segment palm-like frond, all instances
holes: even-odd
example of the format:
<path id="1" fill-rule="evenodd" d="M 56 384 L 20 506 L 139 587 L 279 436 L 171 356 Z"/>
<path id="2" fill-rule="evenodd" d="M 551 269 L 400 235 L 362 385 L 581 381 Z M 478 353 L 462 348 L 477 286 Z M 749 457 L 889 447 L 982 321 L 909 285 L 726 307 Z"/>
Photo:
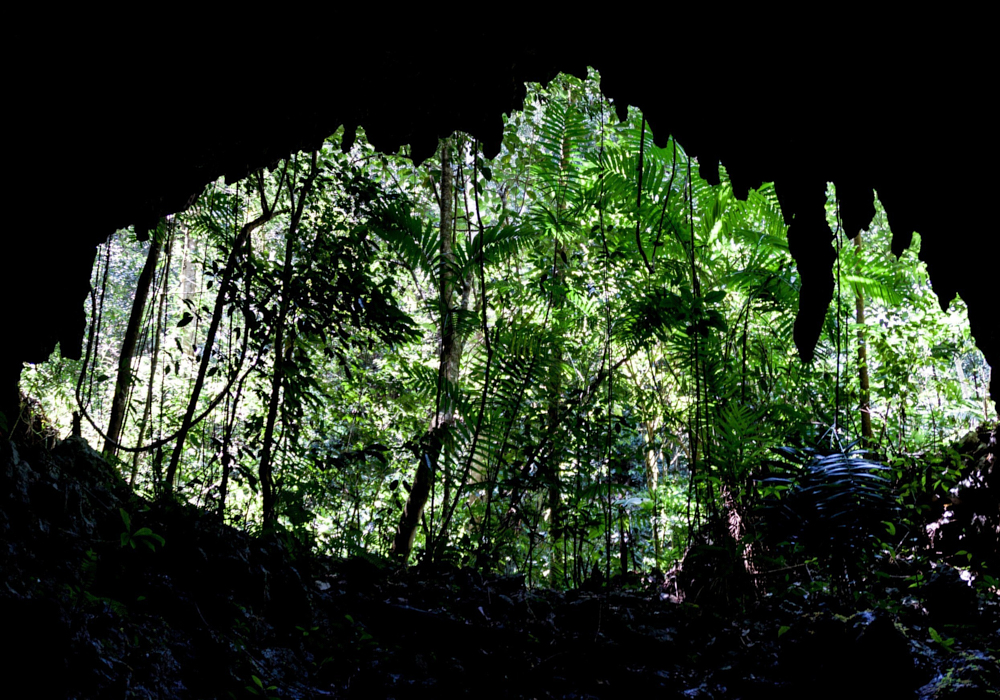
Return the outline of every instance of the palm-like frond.
<path id="1" fill-rule="evenodd" d="M 484 267 L 490 268 L 505 260 L 512 259 L 519 255 L 526 242 L 533 240 L 533 232 L 526 227 L 494 225 L 485 227 L 480 235 L 466 237 L 463 245 L 455 248 L 455 277 L 465 278 L 477 272 L 481 253 Z"/>
<path id="2" fill-rule="evenodd" d="M 414 216 L 404 204 L 394 203 L 383 208 L 370 224 L 373 232 L 393 248 L 399 256 L 404 266 L 413 271 L 420 271 L 429 276 L 435 286 L 439 278 L 441 241 L 440 230 L 433 222 L 425 222 Z"/>
<path id="3" fill-rule="evenodd" d="M 645 254 L 659 265 L 669 258 L 679 259 L 685 256 L 684 242 L 689 238 L 688 211 L 685 192 L 686 182 L 683 172 L 683 150 L 672 148 L 672 143 L 663 149 L 655 147 L 649 134 L 641 146 L 641 129 L 630 124 L 616 128 L 613 140 L 607 141 L 603 148 L 591 155 L 587 170 L 591 183 L 587 196 L 589 206 L 603 209 L 608 213 L 622 217 L 621 239 L 637 255 L 635 239 L 637 233 Z M 643 154 L 641 170 L 639 159 L 640 150 Z"/>
<path id="4" fill-rule="evenodd" d="M 736 472 L 740 472 L 761 454 L 766 440 L 766 429 L 764 425 L 764 411 L 735 400 L 730 400 L 720 407 L 714 433 L 718 452 L 714 456 L 715 461 L 730 467 Z"/>
<path id="5" fill-rule="evenodd" d="M 729 230 L 731 235 L 751 248 L 768 255 L 778 252 L 788 250 L 786 235 L 787 228 L 772 184 L 750 191 L 745 201 L 737 200 L 733 201 L 727 213 Z"/>
<path id="6" fill-rule="evenodd" d="M 626 302 L 614 327 L 615 339 L 626 347 L 630 355 L 654 341 L 666 342 L 674 331 L 682 328 L 684 319 L 684 301 L 682 296 L 665 288 L 658 288 L 649 293 L 631 297 Z"/>
<path id="7" fill-rule="evenodd" d="M 485 353 L 476 353 L 470 360 L 470 375 L 465 385 L 468 389 L 460 408 L 469 429 L 468 441 L 462 443 L 464 455 L 461 459 L 470 459 L 473 471 L 484 474 L 504 461 L 504 453 L 513 447 L 511 437 L 514 426 L 523 419 L 519 417 L 528 401 L 535 396 L 539 387 L 544 383 L 548 367 L 540 358 L 549 354 L 546 348 L 552 341 L 552 337 L 532 324 L 496 328 L 492 355 L 488 358 Z M 471 449 L 473 426 L 479 426 L 475 454 L 469 456 L 465 450 Z M 490 385 L 484 388 L 487 361 L 492 362 Z M 483 390 L 489 391 L 485 402 L 480 402 Z M 479 417 L 480 405 L 485 413 Z"/>
<path id="8" fill-rule="evenodd" d="M 781 447 L 774 450 L 785 459 L 771 464 L 785 475 L 771 478 L 767 482 L 784 486 L 787 490 L 772 510 L 778 510 L 779 530 L 786 528 L 789 540 L 801 543 L 808 553 L 833 558 L 842 563 L 850 558 L 857 559 L 865 543 L 874 536 L 876 526 L 882 521 L 888 519 L 895 508 L 895 500 L 890 481 L 883 475 L 890 469 L 880 463 L 863 458 L 862 452 L 851 448 L 830 452 L 806 448 Z"/>
<path id="9" fill-rule="evenodd" d="M 539 149 L 534 166 L 538 183 L 547 198 L 561 208 L 581 199 L 582 189 L 581 165 L 582 161 L 581 147 L 590 139 L 590 132 L 582 112 L 566 100 L 554 100 L 547 103 L 538 129 L 538 144 Z"/>
<path id="10" fill-rule="evenodd" d="M 900 306 L 904 301 L 904 296 L 912 291 L 912 284 L 900 277 L 898 264 L 885 256 L 871 255 L 869 251 L 852 248 L 851 259 L 847 263 L 841 279 L 844 284 L 850 284 L 855 294 L 867 298 L 877 298 L 887 306 Z"/>
<path id="11" fill-rule="evenodd" d="M 198 199 L 196 204 L 185 218 L 189 223 L 190 229 L 195 235 L 209 237 L 216 245 L 229 246 L 235 238 L 241 224 L 243 203 L 238 192 L 229 188 L 209 187 Z"/>
<path id="12" fill-rule="evenodd" d="M 586 180 L 584 152 L 588 145 L 591 135 L 583 113 L 568 100 L 551 100 L 546 104 L 537 128 L 538 139 L 532 164 L 532 176 L 540 195 L 528 213 L 526 220 L 534 230 L 546 232 L 565 243 L 570 241 L 576 229 L 575 223 L 585 203 L 584 193 Z"/>

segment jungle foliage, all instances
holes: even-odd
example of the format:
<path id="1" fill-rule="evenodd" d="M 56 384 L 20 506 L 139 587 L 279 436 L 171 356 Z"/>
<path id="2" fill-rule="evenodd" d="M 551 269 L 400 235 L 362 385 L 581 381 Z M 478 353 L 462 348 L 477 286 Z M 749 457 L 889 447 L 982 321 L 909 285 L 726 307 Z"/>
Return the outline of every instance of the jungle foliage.
<path id="1" fill-rule="evenodd" d="M 84 437 L 103 445 L 118 384 L 126 389 L 121 428 L 108 454 L 138 491 L 192 502 L 249 531 L 277 530 L 298 546 L 385 563 L 411 557 L 526 575 L 530 583 L 575 587 L 594 577 L 670 568 L 694 545 L 728 550 L 754 574 L 816 560 L 827 584 L 845 592 L 865 585 L 862 563 L 884 556 L 888 532 L 916 532 L 917 513 L 901 502 L 906 493 L 934 491 L 917 461 L 991 415 L 985 398 L 989 369 L 971 341 L 960 301 L 942 313 L 912 249 L 893 258 L 884 213 L 854 246 L 839 225 L 835 191 L 829 193 L 828 214 L 836 234 L 838 291 L 812 364 L 801 364 L 791 339 L 799 282 L 773 186 L 766 184 L 739 201 L 726 178 L 710 187 L 678 144 L 656 147 L 642 114 L 632 109 L 620 123 L 593 79 L 559 78 L 547 86 L 532 86 L 523 112 L 508 116 L 502 154 L 487 162 L 474 141 L 456 132 L 425 162 L 377 153 L 365 140 L 338 132 L 315 154 L 298 154 L 237 184 L 212 184 L 189 210 L 160 222 L 148 298 L 133 314 L 133 295 L 150 248 L 126 231 L 110 239 L 94 272 L 86 362 L 53 361 L 24 369 L 22 389 L 42 399 L 65 435 L 75 410 L 85 414 Z M 129 317 L 136 314 L 136 342 L 128 362 L 119 363 Z"/>

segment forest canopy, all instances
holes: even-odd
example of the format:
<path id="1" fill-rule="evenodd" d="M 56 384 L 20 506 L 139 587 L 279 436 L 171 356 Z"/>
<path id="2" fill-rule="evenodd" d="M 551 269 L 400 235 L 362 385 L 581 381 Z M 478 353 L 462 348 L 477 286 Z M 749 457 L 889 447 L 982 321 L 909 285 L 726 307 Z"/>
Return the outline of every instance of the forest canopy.
<path id="1" fill-rule="evenodd" d="M 673 141 L 657 148 L 639 110 L 620 121 L 592 75 L 586 82 L 562 75 L 547 86 L 531 85 L 524 110 L 507 116 L 502 153 L 488 161 L 476 141 L 459 132 L 442 139 L 433 158 L 414 163 L 406 147 L 393 157 L 376 152 L 363 137 L 339 131 L 316 153 L 299 153 L 237 183 L 214 182 L 187 211 L 165 218 L 145 244 L 123 230 L 100 251 L 93 275 L 84 361 L 54 358 L 22 372 L 21 391 L 40 400 L 59 433 L 68 434 L 78 413 L 82 435 L 106 454 L 137 492 L 195 503 L 246 531 L 278 530 L 300 546 L 379 561 L 444 561 L 526 576 L 529 583 L 578 587 L 597 570 L 611 575 L 672 567 L 694 541 L 729 542 L 742 554 L 762 538 L 756 513 L 769 504 L 794 505 L 819 484 L 828 496 L 879 506 L 877 523 L 905 527 L 925 490 L 954 485 L 959 476 L 944 466 L 931 482 L 913 469 L 917 455 L 933 453 L 992 416 L 986 396 L 990 369 L 972 343 L 961 301 L 941 312 L 916 254 L 920 239 L 898 259 L 889 252 L 891 233 L 880 205 L 868 231 L 843 231 L 834 186 L 828 189 L 827 214 L 837 254 L 836 291 L 813 362 L 802 364 L 791 341 L 800 284 L 773 186 L 766 184 L 738 200 L 723 171 L 719 186 L 705 183 L 695 162 Z M 873 524 L 851 521 L 837 551 L 818 545 L 834 579 L 853 580 L 844 548 L 878 545 Z M 845 473 L 873 484 L 839 488 Z M 809 545 L 791 537 L 789 559 Z"/>

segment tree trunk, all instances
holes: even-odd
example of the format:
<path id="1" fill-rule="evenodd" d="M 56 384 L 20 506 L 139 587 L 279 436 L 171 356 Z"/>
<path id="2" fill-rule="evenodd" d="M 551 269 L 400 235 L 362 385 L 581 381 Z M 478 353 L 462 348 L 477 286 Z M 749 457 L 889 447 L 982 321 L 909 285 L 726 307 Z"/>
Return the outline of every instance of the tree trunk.
<path id="1" fill-rule="evenodd" d="M 654 543 L 654 565 L 658 568 L 660 564 L 661 550 L 659 531 L 659 506 L 657 492 L 659 462 L 661 458 L 662 448 L 654 448 L 654 441 L 658 428 L 659 418 L 655 416 L 653 418 L 644 422 L 646 447 L 644 456 L 646 484 L 650 496 L 654 502 L 652 521 L 652 532 Z"/>
<path id="2" fill-rule="evenodd" d="M 157 265 L 162 245 L 162 236 L 154 234 L 150 239 L 146 260 L 137 282 L 133 304 L 120 350 L 115 391 L 103 450 L 106 456 L 115 456 L 125 417 L 127 400 L 132 384 L 131 362 L 138 340 L 152 279 Z"/>
<path id="3" fill-rule="evenodd" d="M 173 233 L 169 232 L 166 243 L 166 258 L 162 277 L 159 306 L 157 313 L 157 318 L 153 333 L 153 345 L 150 366 L 150 373 L 145 404 L 140 424 L 137 445 L 142 443 L 151 419 L 155 385 L 156 371 L 158 364 L 166 312 L 166 290 L 169 286 L 169 278 L 172 259 Z M 139 452 L 134 452 L 132 459 L 132 465 L 129 483 L 130 487 L 134 487 L 138 472 Z"/>
<path id="4" fill-rule="evenodd" d="M 223 440 L 220 459 L 222 470 L 219 492 L 219 498 L 217 514 L 220 522 L 224 522 L 225 514 L 225 508 L 228 492 L 229 481 L 234 459 L 232 452 L 232 439 L 237 419 L 237 410 L 240 403 L 245 379 L 249 376 L 245 373 L 238 383 L 236 387 L 224 429 Z"/>
<path id="5" fill-rule="evenodd" d="M 560 470 L 562 459 L 561 450 L 551 449 L 542 465 L 541 475 L 543 483 L 547 485 L 548 525 L 548 537 L 551 550 L 551 562 L 549 580 L 550 585 L 554 587 L 561 586 L 565 581 L 565 550 L 559 546 L 563 536 L 561 496 L 562 491 Z M 554 347 L 552 361 L 549 367 L 547 381 L 547 431 L 554 436 L 560 421 L 560 403 L 562 391 L 562 366 L 564 359 L 562 343 L 557 342 Z M 562 288 L 565 282 L 566 267 L 563 261 L 566 257 L 564 247 L 557 239 L 555 246 L 553 283 L 558 292 L 561 301 L 563 294 Z"/>
<path id="6" fill-rule="evenodd" d="M 863 443 L 866 448 L 870 448 L 873 442 L 873 436 L 870 413 L 870 386 L 867 363 L 865 321 L 865 301 L 862 293 L 859 288 L 856 297 L 856 321 L 858 325 L 858 364 L 860 395 L 860 413 Z M 854 240 L 857 254 L 860 256 L 862 248 L 862 235 L 860 231 Z"/>
<path id="7" fill-rule="evenodd" d="M 244 225 L 237 236 L 229 255 L 219 287 L 211 320 L 202 353 L 200 366 L 177 439 L 177 444 L 172 453 L 164 481 L 165 490 L 168 495 L 172 494 L 176 473 L 186 438 L 194 422 L 194 415 L 204 383 L 210 361 L 215 338 L 222 318 L 227 296 L 240 252 L 247 244 L 253 231 L 269 221 L 274 215 L 272 208 L 268 206 L 263 194 L 263 184 L 258 179 L 258 187 L 261 194 L 262 212 L 260 216 Z"/>
<path id="8" fill-rule="evenodd" d="M 454 299 L 456 286 L 454 245 L 455 239 L 453 203 L 455 188 L 451 162 L 451 138 L 441 142 L 441 191 L 440 200 L 441 258 L 439 276 L 439 305 L 442 333 L 439 364 L 436 409 L 423 442 L 417 470 L 394 537 L 391 552 L 405 562 L 412 551 L 417 525 L 430 494 L 433 481 L 455 420 L 454 393 L 458 380 L 463 343 L 456 326 Z"/>
<path id="9" fill-rule="evenodd" d="M 561 450 L 552 449 L 542 465 L 542 480 L 547 486 L 549 544 L 551 548 L 550 585 L 559 586 L 565 583 L 565 548 L 560 546 L 564 533 L 562 518 Z M 560 421 L 560 403 L 562 391 L 562 367 L 564 360 L 564 350 L 562 342 L 557 342 L 547 378 L 547 429 L 553 437 Z M 561 315 L 566 296 L 565 286 L 568 264 L 566 248 L 560 239 L 554 238 L 552 287 L 554 296 L 552 305 L 557 315 Z M 560 146 L 560 172 L 565 175 L 571 168 L 571 143 L 564 133 Z M 560 219 L 568 207 L 564 194 L 556 204 Z M 569 105 L 573 105 L 573 97 L 570 93 L 568 100 Z"/>
<path id="10" fill-rule="evenodd" d="M 192 310 L 197 306 L 198 271 L 193 260 L 197 251 L 197 240 L 190 231 L 186 231 L 182 245 L 182 258 L 180 274 L 180 300 L 185 309 Z M 194 345 L 196 334 L 196 324 L 192 323 L 187 325 L 181 333 L 183 350 L 189 361 L 185 366 L 185 375 L 189 376 L 190 371 L 194 364 L 196 352 Z"/>
<path id="11" fill-rule="evenodd" d="M 265 430 L 258 472 L 262 495 L 263 527 L 267 529 L 275 524 L 277 497 L 273 474 L 272 455 L 274 443 L 274 433 L 280 398 L 285 377 L 284 361 L 285 329 L 291 302 L 291 283 L 293 275 L 293 257 L 298 230 L 307 197 L 318 172 L 317 159 L 318 153 L 313 151 L 310 172 L 300 189 L 298 202 L 294 201 L 295 192 L 294 187 L 288 187 L 292 210 L 286 241 L 286 247 L 281 277 L 281 299 L 276 324 L 274 346 L 274 364 L 271 391 L 265 425 Z"/>

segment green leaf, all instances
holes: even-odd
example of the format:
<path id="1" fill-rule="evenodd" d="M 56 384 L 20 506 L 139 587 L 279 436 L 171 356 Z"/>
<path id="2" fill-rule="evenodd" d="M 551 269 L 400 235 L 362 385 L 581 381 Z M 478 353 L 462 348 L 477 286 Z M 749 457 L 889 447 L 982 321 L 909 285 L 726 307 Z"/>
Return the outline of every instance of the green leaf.
<path id="1" fill-rule="evenodd" d="M 928 631 L 934 641 L 948 651 L 952 651 L 952 647 L 956 644 L 956 639 L 943 637 L 934 627 L 929 627 Z"/>

